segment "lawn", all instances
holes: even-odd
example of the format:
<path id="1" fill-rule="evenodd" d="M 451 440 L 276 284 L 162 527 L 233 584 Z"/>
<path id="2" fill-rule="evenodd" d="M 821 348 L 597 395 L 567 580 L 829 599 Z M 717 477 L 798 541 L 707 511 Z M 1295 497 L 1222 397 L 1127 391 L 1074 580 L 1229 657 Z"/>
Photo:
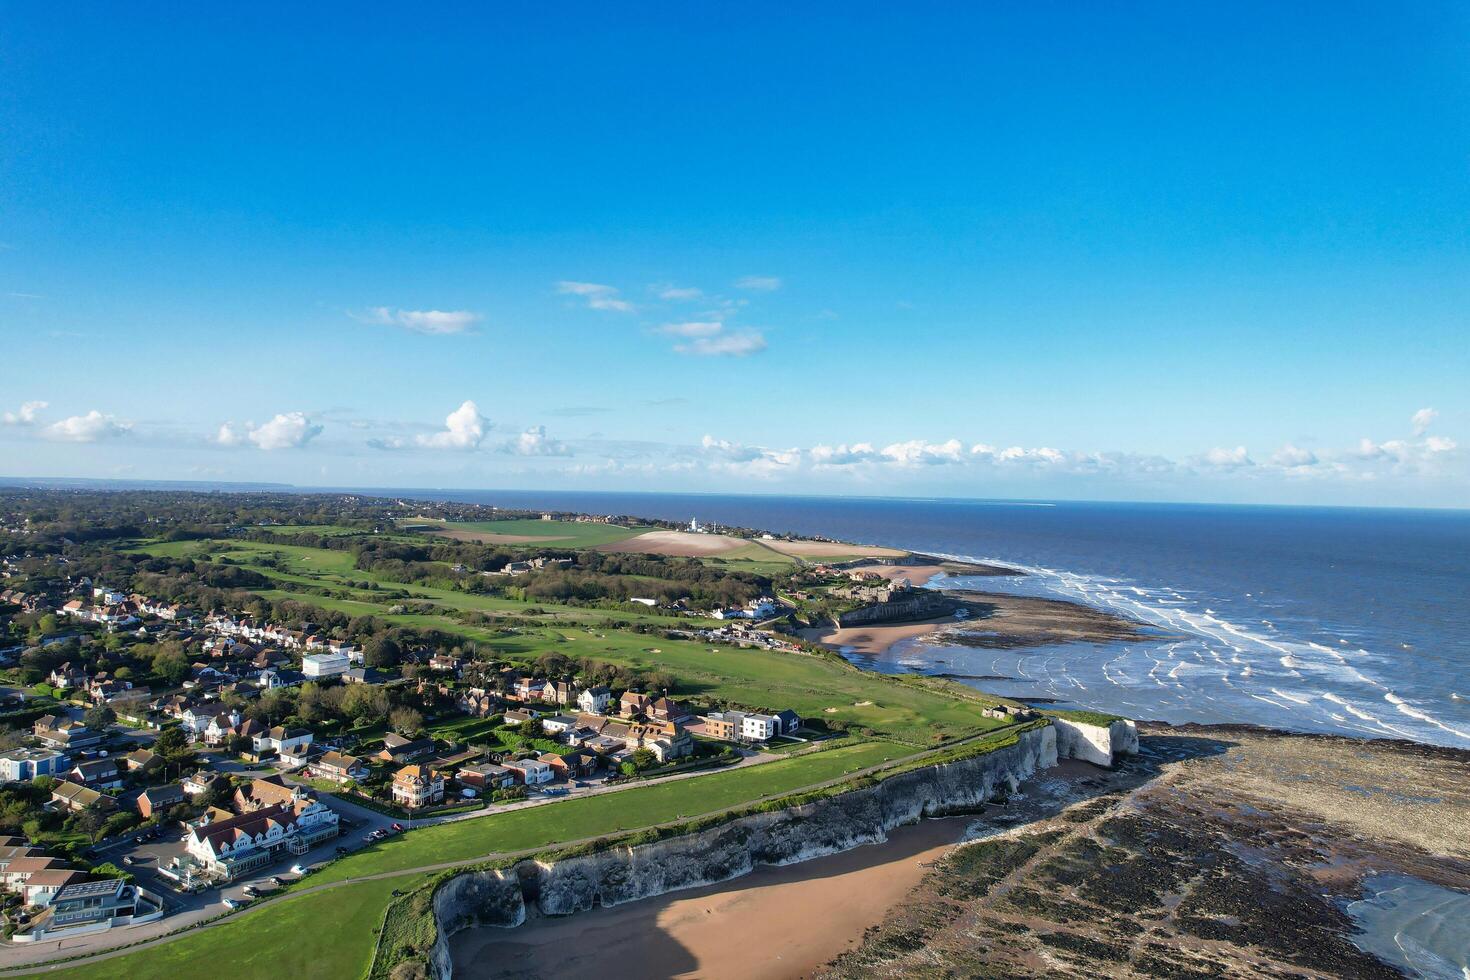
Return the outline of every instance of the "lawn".
<path id="1" fill-rule="evenodd" d="M 909 754 L 912 750 L 889 743 L 867 742 L 738 770 L 422 828 L 337 861 L 306 881 L 313 885 L 442 862 L 472 859 L 489 853 L 537 848 L 663 823 L 739 805 L 768 795 L 784 793 Z M 47 973 L 65 980 L 127 977 L 131 980 L 170 980 L 195 973 L 205 964 L 212 980 L 249 980 L 266 975 L 300 976 L 331 980 L 353 980 L 366 972 L 374 949 L 376 932 L 394 889 L 411 890 L 428 876 L 411 874 L 280 899 L 260 910 L 167 943 L 89 965 Z"/>
<path id="2" fill-rule="evenodd" d="M 640 668 L 666 670 L 678 678 L 678 695 L 716 698 L 750 708 L 793 709 L 806 718 L 843 722 L 918 745 L 934 744 L 936 736 L 953 737 L 1002 726 L 1003 722 L 981 716 L 982 704 L 948 695 L 915 681 L 864 672 L 823 657 L 668 640 L 621 631 L 590 633 L 586 630 L 548 629 L 539 644 L 533 631 L 514 637 L 488 640 L 491 645 L 513 657 L 551 649 L 571 657 L 588 657 Z M 967 692 L 971 697 L 985 698 L 977 692 Z"/>
<path id="3" fill-rule="evenodd" d="M 627 539 L 654 529 L 647 527 L 630 528 L 604 524 L 567 521 L 542 521 L 537 519 L 470 522 L 452 522 L 439 525 L 445 530 L 464 531 L 494 536 L 527 537 L 538 539 L 531 541 L 498 541 L 493 537 L 485 538 L 487 542 L 514 548 L 537 548 L 544 547 L 574 549 L 594 547 Z"/>
<path id="4" fill-rule="evenodd" d="M 419 878 L 401 877 L 386 880 L 351 884 L 326 892 L 273 900 L 269 906 L 162 944 L 96 963 L 46 972 L 49 977 L 72 980 L 126 977 L 130 980 L 172 980 L 205 972 L 211 980 L 254 980 L 261 977 L 309 977 L 324 980 L 350 980 L 364 975 L 371 964 L 377 931 L 394 889 L 408 889 L 418 884 Z"/>
<path id="5" fill-rule="evenodd" d="M 309 879 L 312 884 L 477 857 L 488 854 L 543 847 L 645 827 L 720 810 L 774 794 L 783 793 L 913 753 L 913 748 L 886 742 L 870 741 L 739 769 L 513 811 L 414 830 L 340 860 Z"/>

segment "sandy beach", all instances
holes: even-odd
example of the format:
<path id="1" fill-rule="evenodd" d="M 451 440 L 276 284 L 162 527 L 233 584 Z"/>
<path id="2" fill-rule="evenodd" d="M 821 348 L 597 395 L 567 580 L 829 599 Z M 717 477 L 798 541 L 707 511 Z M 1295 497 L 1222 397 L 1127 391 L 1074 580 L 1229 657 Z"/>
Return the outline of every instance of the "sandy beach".
<path id="1" fill-rule="evenodd" d="M 534 919 L 516 930 L 471 929 L 451 939 L 455 976 L 478 980 L 591 975 L 607 980 L 697 977 L 708 980 L 782 980 L 806 976 L 859 942 L 865 930 L 881 922 L 889 910 L 921 882 L 929 867 L 964 833 L 968 817 L 926 821 L 891 832 L 889 841 L 794 865 L 763 868 L 735 881 L 564 918 Z"/>
<path id="2" fill-rule="evenodd" d="M 1070 642 L 1107 642 L 1144 636 L 1142 625 L 1078 603 L 1005 594 L 955 591 L 944 593 L 965 605 L 971 615 L 962 621 L 950 616 L 890 624 L 868 624 L 844 628 L 813 628 L 801 631 L 803 638 L 836 649 L 870 656 L 880 656 L 900 641 L 931 636 L 938 642 L 964 646 L 1010 649 Z"/>

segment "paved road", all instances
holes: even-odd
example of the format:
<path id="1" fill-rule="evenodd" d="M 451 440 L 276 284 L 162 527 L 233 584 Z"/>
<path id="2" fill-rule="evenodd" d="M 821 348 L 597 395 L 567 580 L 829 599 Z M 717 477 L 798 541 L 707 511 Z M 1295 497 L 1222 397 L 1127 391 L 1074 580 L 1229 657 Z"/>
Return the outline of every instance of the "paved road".
<path id="1" fill-rule="evenodd" d="M 42 949 L 29 950 L 24 947 L 9 947 L 6 966 L 0 968 L 0 975 L 28 975 L 76 965 L 91 964 L 169 941 L 198 931 L 170 915 L 159 922 L 125 930 L 123 941 L 134 944 L 125 949 L 112 949 L 62 963 L 46 964 L 46 958 L 56 958 L 57 948 L 43 942 Z M 759 803 L 825 788 L 856 778 L 876 773 L 902 763 L 949 749 L 1017 727 L 1010 725 L 999 729 L 978 733 L 934 749 L 924 750 L 902 758 L 887 761 L 804 786 L 767 795 L 705 813 L 695 814 L 637 829 L 659 829 L 683 825 L 690 821 L 716 817 Z M 470 866 L 493 860 L 528 857 L 545 850 L 544 845 L 510 852 L 493 852 L 470 858 L 378 873 L 292 890 L 289 895 L 303 895 L 330 890 L 368 881 L 410 876 Z M 202 924 L 198 929 L 208 929 L 272 906 L 274 902 L 266 900 L 245 907 L 230 917 Z M 167 926 L 168 930 L 185 930 L 138 943 L 142 931 L 150 926 Z M 576 846 L 604 839 L 607 833 L 574 840 L 559 842 L 559 846 Z M 14 952 L 35 953 L 26 966 L 11 957 Z M 670 780 L 703 774 L 698 772 L 665 777 Z M 75 955 L 62 946 L 61 955 Z M 216 914 L 217 909 L 208 909 L 208 914 Z M 195 915 L 195 922 L 206 916 Z"/>

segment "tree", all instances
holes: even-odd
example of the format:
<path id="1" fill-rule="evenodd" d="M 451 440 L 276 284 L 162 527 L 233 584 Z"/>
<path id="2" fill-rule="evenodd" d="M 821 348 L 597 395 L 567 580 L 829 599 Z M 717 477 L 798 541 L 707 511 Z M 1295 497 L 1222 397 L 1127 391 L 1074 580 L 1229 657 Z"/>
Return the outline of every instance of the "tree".
<path id="1" fill-rule="evenodd" d="M 109 706 L 105 704 L 100 704 L 87 709 L 83 715 L 83 721 L 86 727 L 95 731 L 100 731 L 112 725 L 116 720 L 116 712 Z"/>
<path id="2" fill-rule="evenodd" d="M 367 666 L 383 669 L 397 666 L 401 660 L 402 652 L 397 642 L 386 636 L 376 636 L 366 644 L 364 651 L 364 659 Z"/>
<path id="3" fill-rule="evenodd" d="M 519 734 L 528 738 L 539 738 L 545 736 L 545 731 L 544 726 L 541 720 L 536 718 L 532 718 L 521 722 L 517 729 Z"/>
<path id="4" fill-rule="evenodd" d="M 421 712 L 409 707 L 400 707 L 392 710 L 389 716 L 390 725 L 396 731 L 406 737 L 413 737 L 423 729 L 424 718 Z"/>
<path id="5" fill-rule="evenodd" d="M 109 862 L 95 866 L 91 869 L 91 873 L 106 878 L 121 879 L 130 883 L 134 880 L 134 876 L 130 873 Z"/>
<path id="6" fill-rule="evenodd" d="M 153 673 L 163 679 L 171 686 L 176 686 L 190 675 L 191 665 L 183 650 L 176 644 L 166 643 L 159 645 L 152 659 L 151 665 Z"/>
<path id="7" fill-rule="evenodd" d="M 166 771 L 179 774 L 186 768 L 194 765 L 195 753 L 182 729 L 175 727 L 164 729 L 154 743 L 152 750 L 164 758 Z"/>
<path id="8" fill-rule="evenodd" d="M 341 709 L 344 714 L 358 723 L 372 724 L 381 722 L 388 716 L 390 703 L 387 691 L 379 685 L 355 684 L 347 687 L 344 693 Z"/>
<path id="9" fill-rule="evenodd" d="M 636 770 L 641 772 L 657 764 L 657 756 L 650 750 L 646 748 L 638 748 L 632 753 L 631 760 Z"/>

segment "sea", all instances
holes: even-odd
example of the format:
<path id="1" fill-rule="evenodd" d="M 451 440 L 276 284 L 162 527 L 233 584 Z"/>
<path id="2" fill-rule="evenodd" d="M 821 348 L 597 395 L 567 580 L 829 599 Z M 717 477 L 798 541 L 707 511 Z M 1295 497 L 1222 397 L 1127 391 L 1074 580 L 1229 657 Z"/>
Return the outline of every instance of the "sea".
<path id="1" fill-rule="evenodd" d="M 1081 707 L 1176 723 L 1252 723 L 1291 730 L 1402 739 L 1470 749 L 1470 511 L 761 495 L 398 490 L 393 493 L 512 507 L 623 514 L 816 535 L 1011 566 L 1025 576 L 937 580 L 932 584 L 1074 600 L 1135 619 L 1153 628 L 1143 641 L 1106 644 L 1069 643 L 1018 650 L 979 649 L 920 640 L 902 641 L 880 657 L 850 657 L 866 669 L 952 676 L 999 694 L 1064 707 Z"/>

